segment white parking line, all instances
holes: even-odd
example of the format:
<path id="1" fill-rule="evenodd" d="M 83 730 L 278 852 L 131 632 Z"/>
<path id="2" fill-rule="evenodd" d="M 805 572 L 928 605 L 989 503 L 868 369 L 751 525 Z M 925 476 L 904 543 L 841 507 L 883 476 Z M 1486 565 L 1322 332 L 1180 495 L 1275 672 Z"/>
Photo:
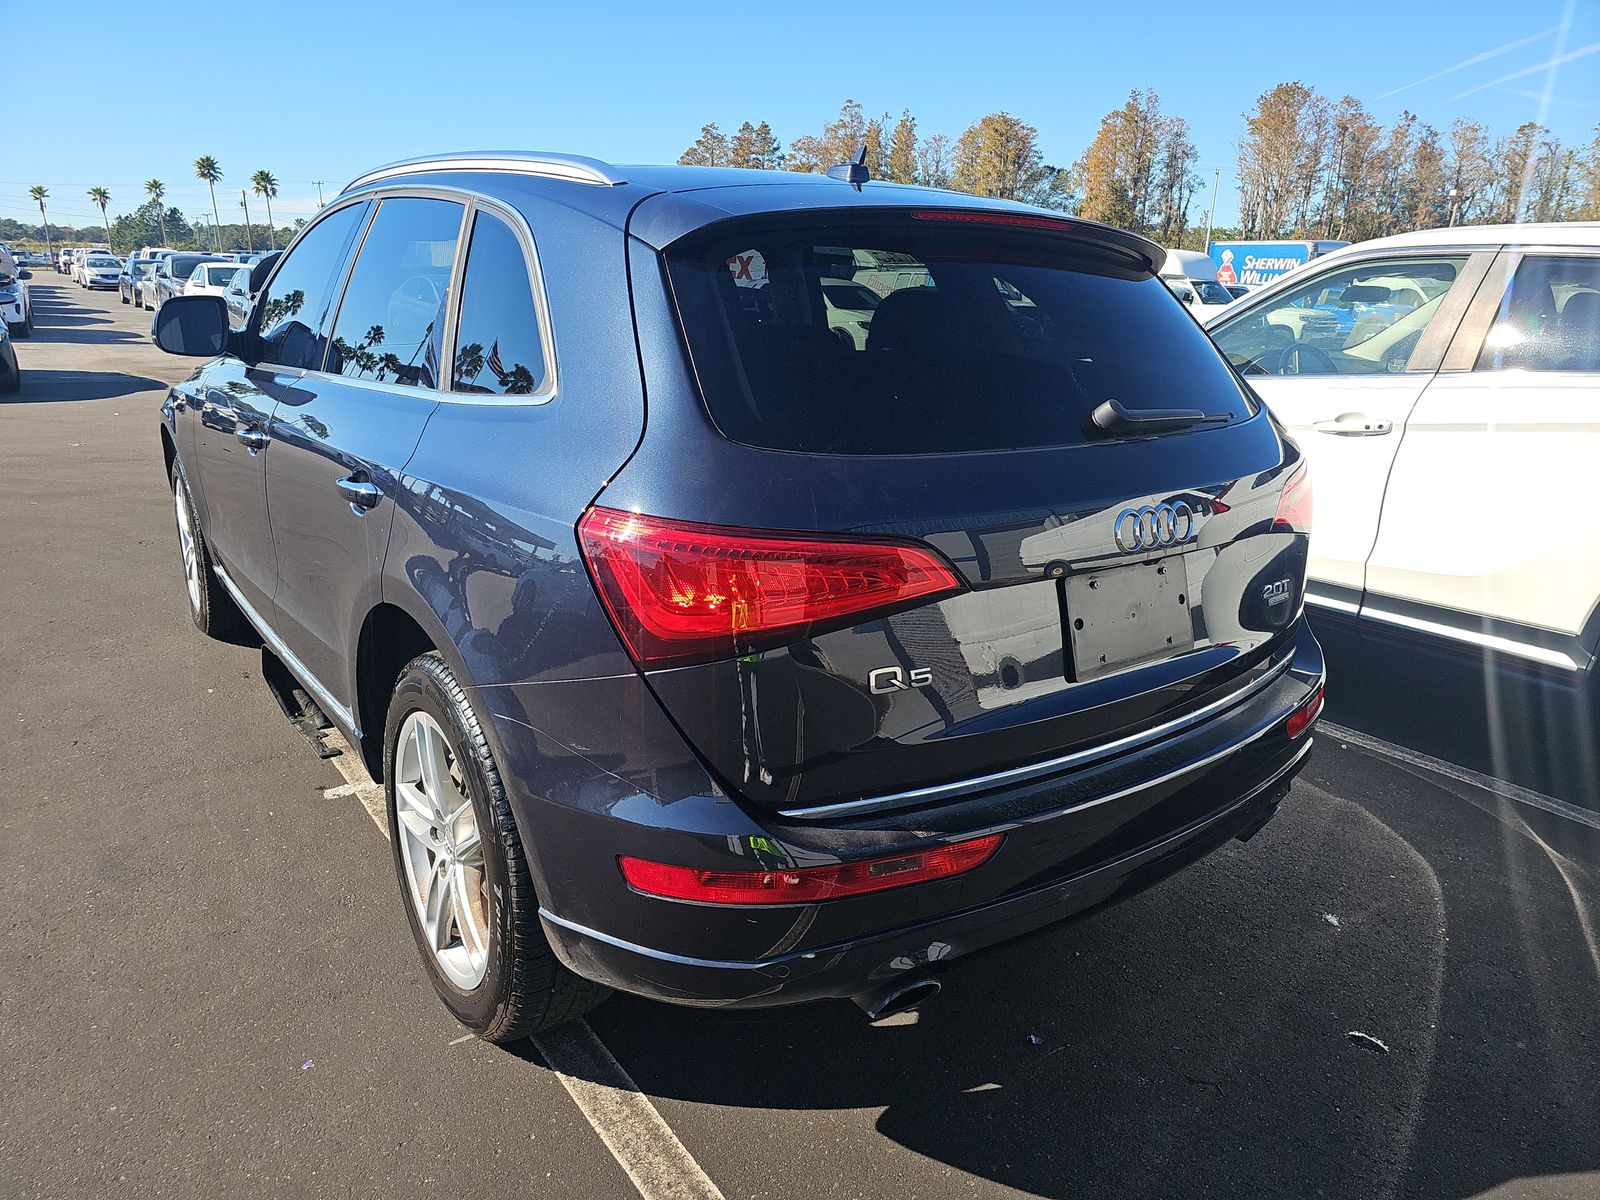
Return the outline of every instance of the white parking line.
<path id="1" fill-rule="evenodd" d="M 654 1106 L 585 1021 L 579 1021 L 531 1038 L 536 1048 L 644 1200 L 724 1200 L 723 1194 L 684 1146 Z M 336 730 L 325 731 L 325 741 L 341 752 L 329 760 L 347 782 L 324 791 L 326 798 L 356 797 L 387 841 L 389 832 L 384 791 L 367 773 L 359 755 Z"/>
<path id="2" fill-rule="evenodd" d="M 656 1109 L 585 1021 L 578 1021 L 533 1038 L 534 1044 L 645 1200 L 723 1200 L 723 1194 L 686 1149 Z"/>
<path id="3" fill-rule="evenodd" d="M 1600 829 L 1600 814 L 1584 808 L 1386 741 L 1324 720 L 1318 728 L 1330 737 L 1484 790 L 1506 799 L 1540 809 L 1590 827 Z"/>

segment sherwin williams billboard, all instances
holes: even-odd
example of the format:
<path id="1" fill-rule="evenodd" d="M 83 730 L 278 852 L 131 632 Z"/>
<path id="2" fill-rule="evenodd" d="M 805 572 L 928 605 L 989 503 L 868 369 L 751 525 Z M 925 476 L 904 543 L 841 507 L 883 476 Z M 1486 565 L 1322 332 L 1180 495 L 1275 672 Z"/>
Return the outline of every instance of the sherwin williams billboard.
<path id="1" fill-rule="evenodd" d="M 1225 285 L 1235 284 L 1253 288 L 1272 281 L 1314 258 L 1351 244 L 1345 240 L 1303 241 L 1212 242 L 1207 253 L 1217 265 L 1217 281 Z"/>

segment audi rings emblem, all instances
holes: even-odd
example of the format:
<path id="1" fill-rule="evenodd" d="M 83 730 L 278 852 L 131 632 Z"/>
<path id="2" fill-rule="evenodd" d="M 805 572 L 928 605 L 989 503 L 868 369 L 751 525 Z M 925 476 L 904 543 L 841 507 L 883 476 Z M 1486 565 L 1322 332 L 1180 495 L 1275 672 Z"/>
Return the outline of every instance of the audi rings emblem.
<path id="1" fill-rule="evenodd" d="M 1119 549 L 1125 552 L 1149 551 L 1182 544 L 1195 536 L 1197 522 L 1195 510 L 1185 501 L 1124 509 L 1118 516 L 1115 526 L 1115 540 Z"/>

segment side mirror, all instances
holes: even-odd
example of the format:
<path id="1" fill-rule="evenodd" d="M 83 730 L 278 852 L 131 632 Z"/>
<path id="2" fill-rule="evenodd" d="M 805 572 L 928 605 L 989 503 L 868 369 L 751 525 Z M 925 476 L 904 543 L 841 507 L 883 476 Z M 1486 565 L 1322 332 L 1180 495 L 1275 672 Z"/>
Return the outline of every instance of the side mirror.
<path id="1" fill-rule="evenodd" d="M 226 306 L 221 297 L 209 295 L 175 296 L 165 301 L 157 311 L 154 321 L 154 339 L 162 350 L 172 354 L 201 357 L 216 357 L 226 349 L 228 338 L 228 323 Z"/>
<path id="2" fill-rule="evenodd" d="M 18 278 L 24 281 L 30 280 L 33 276 L 31 271 L 23 269 L 19 271 Z"/>

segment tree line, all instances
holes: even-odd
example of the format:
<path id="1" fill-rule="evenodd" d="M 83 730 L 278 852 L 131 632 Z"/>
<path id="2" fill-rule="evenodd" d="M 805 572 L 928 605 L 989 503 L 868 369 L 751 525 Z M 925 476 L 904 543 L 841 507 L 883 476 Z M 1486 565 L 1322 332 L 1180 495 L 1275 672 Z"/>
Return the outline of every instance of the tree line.
<path id="1" fill-rule="evenodd" d="M 1600 219 L 1600 125 L 1586 146 L 1566 146 L 1546 127 L 1531 121 L 1498 138 L 1480 122 L 1458 119 L 1443 133 L 1407 110 L 1388 127 L 1376 121 L 1356 98 L 1347 95 L 1335 102 L 1300 82 L 1282 83 L 1262 94 L 1248 114 L 1238 148 L 1241 230 L 1246 236 L 1336 238 L 1353 241 L 1445 224 Z"/>
<path id="2" fill-rule="evenodd" d="M 1480 123 L 1457 119 L 1443 134 L 1408 110 L 1386 128 L 1352 96 L 1333 101 L 1298 81 L 1266 90 L 1245 114 L 1238 144 L 1239 225 L 1225 230 L 1207 230 L 1200 155 L 1184 118 L 1163 111 L 1156 91 L 1133 89 L 1125 103 L 1104 115 L 1089 146 L 1066 168 L 1045 162 L 1035 127 L 1005 111 L 983 116 L 954 138 L 942 133 L 923 134 L 910 110 L 871 116 L 852 99 L 818 133 L 797 136 L 784 146 L 767 122 L 743 122 L 731 135 L 709 122 L 678 160 L 682 164 L 819 172 L 864 152 L 873 177 L 1038 204 L 1143 233 L 1168 246 L 1203 248 L 1208 235 L 1259 238 L 1326 238 L 1352 241 L 1444 224 L 1600 219 L 1600 125 L 1586 146 L 1565 146 L 1549 129 L 1531 122 L 1497 138 Z"/>

